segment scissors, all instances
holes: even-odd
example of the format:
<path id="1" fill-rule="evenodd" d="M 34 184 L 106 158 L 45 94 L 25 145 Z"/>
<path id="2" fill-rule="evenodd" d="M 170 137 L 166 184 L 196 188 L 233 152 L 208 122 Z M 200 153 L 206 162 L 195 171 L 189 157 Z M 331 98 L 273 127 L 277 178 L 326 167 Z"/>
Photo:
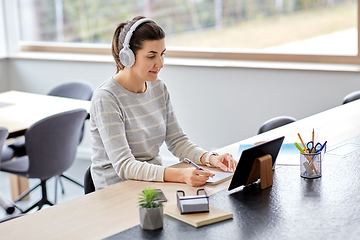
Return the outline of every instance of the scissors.
<path id="1" fill-rule="evenodd" d="M 315 146 L 313 141 L 311 141 L 307 143 L 307 149 L 309 153 L 316 153 L 322 146 L 322 144 L 321 143 L 317 143 Z"/>

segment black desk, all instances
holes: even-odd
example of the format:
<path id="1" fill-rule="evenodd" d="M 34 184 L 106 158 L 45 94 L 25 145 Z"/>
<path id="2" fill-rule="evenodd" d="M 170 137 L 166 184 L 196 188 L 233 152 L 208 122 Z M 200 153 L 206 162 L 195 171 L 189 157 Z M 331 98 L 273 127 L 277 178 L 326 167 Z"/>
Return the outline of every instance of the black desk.
<path id="1" fill-rule="evenodd" d="M 147 232 L 139 229 L 138 196 L 142 189 L 153 187 L 162 189 L 168 198 L 166 205 L 176 204 L 175 192 L 179 189 L 184 189 L 187 195 L 196 194 L 197 189 L 185 184 L 138 181 L 129 180 L 110 186 L 106 188 L 7 222 L 0 224 L 1 239 L 21 239 L 26 231 L 26 239 L 103 239 L 107 237 L 130 239 L 143 238 L 176 239 L 187 240 L 199 238 L 220 239 L 250 239 L 297 239 L 344 239 L 359 238 L 359 218 L 360 214 L 359 183 L 360 176 L 357 158 L 357 152 L 353 158 L 337 159 L 326 155 L 323 166 L 323 175 L 320 179 L 312 180 L 302 179 L 299 175 L 299 166 L 285 166 L 275 170 L 274 186 L 263 191 L 259 190 L 257 184 L 230 195 L 227 191 L 219 192 L 228 187 L 229 181 L 215 186 L 205 186 L 210 197 L 211 204 L 234 213 L 234 219 L 197 229 L 165 216 L 165 225 L 162 230 L 155 232 Z M 309 141 L 313 127 L 321 142 L 328 141 L 327 145 L 329 149 L 343 142 L 360 135 L 360 100 L 337 107 L 253 137 L 237 142 L 216 150 L 220 154 L 228 152 L 236 156 L 240 144 L 251 144 L 261 141 L 270 140 L 283 135 L 287 143 L 292 143 L 299 140 L 297 134 L 299 132 L 305 141 Z M 9 97 L 0 94 L 0 102 L 9 102 Z M 3 111 L 8 107 L 0 107 L 1 117 L 11 113 Z M 188 167 L 181 163 L 172 167 Z M 7 121 L 4 116 L 0 121 Z"/>
<path id="2" fill-rule="evenodd" d="M 109 237 L 108 239 L 179 239 L 183 240 L 198 239 L 300 239 L 304 240 L 311 239 L 360 239 L 360 152 L 355 152 L 345 157 L 326 154 L 323 163 L 323 173 L 321 178 L 315 179 L 304 179 L 300 177 L 299 166 L 284 166 L 277 168 L 274 172 L 274 182 L 272 187 L 261 191 L 259 183 L 256 183 L 232 193 L 225 190 L 210 196 L 210 204 L 234 213 L 233 219 L 199 228 L 195 228 L 165 215 L 163 229 L 155 231 L 143 231 L 139 225 Z"/>

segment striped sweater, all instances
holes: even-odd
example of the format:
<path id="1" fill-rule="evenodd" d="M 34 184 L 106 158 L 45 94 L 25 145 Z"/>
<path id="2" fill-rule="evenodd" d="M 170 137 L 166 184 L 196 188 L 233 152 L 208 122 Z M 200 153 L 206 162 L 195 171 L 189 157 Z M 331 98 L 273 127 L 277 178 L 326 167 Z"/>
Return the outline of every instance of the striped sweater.
<path id="1" fill-rule="evenodd" d="M 153 82 L 146 82 L 147 88 L 144 93 L 134 93 L 124 88 L 112 78 L 111 78 L 98 87 L 94 93 L 92 100 L 90 111 L 90 127 L 92 142 L 92 164 L 91 171 L 96 189 L 101 189 L 123 180 L 132 179 L 150 181 L 164 181 L 164 175 L 165 167 L 161 166 L 161 157 L 159 154 L 159 149 L 165 140 L 169 150 L 177 157 L 181 159 L 186 157 L 200 164 L 200 157 L 206 152 L 190 141 L 188 137 L 183 132 L 177 120 L 171 103 L 169 94 L 165 85 L 160 79 Z"/>

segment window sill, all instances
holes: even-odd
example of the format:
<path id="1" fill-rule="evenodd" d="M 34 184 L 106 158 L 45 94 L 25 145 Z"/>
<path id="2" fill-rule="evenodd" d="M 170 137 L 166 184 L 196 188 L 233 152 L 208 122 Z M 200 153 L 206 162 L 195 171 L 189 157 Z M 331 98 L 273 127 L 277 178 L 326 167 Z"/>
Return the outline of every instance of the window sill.
<path id="1" fill-rule="evenodd" d="M 9 55 L 9 57 L 7 58 L 14 59 L 19 59 L 40 60 L 66 61 L 85 62 L 113 62 L 113 58 L 111 55 L 93 54 L 89 54 L 67 53 L 45 52 L 20 52 L 18 53 Z"/>
<path id="2" fill-rule="evenodd" d="M 323 63 L 282 62 L 270 61 L 252 61 L 213 59 L 180 58 L 170 57 L 165 57 L 165 65 L 174 66 L 204 67 L 227 68 L 261 69 L 284 70 L 322 71 L 337 72 L 349 72 L 360 73 L 360 64 L 345 64 Z M 86 62 L 90 62 L 113 63 L 113 59 L 112 55 L 96 54 L 61 53 L 41 52 L 22 52 L 8 56 L 9 59 L 19 59 L 40 60 L 65 61 Z"/>

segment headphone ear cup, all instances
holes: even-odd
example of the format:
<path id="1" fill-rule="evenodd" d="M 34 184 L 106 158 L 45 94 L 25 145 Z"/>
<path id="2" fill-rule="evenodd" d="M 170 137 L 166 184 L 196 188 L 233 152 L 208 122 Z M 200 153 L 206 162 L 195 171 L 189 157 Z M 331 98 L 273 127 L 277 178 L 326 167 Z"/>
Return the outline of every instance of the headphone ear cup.
<path id="1" fill-rule="evenodd" d="M 126 67 L 132 67 L 135 62 L 135 56 L 133 52 L 130 48 L 125 48 L 121 50 L 119 55 L 120 59 L 120 62 Z"/>

